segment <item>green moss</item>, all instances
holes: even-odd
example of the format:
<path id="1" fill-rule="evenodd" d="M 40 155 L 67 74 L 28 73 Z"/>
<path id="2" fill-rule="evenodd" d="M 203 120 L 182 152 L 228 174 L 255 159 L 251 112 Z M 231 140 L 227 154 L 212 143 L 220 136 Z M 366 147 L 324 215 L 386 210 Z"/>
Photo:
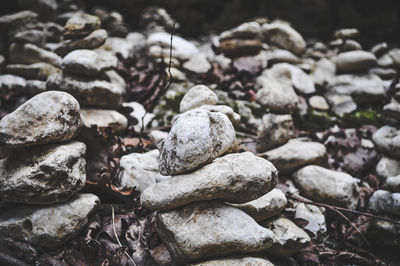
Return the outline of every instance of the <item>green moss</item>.
<path id="1" fill-rule="evenodd" d="M 381 120 L 382 116 L 382 111 L 378 109 L 371 108 L 367 108 L 367 109 L 358 110 L 350 114 L 345 115 L 341 120 L 341 125 L 345 127 L 358 127 L 367 124 L 371 124 L 380 127 L 382 124 Z"/>

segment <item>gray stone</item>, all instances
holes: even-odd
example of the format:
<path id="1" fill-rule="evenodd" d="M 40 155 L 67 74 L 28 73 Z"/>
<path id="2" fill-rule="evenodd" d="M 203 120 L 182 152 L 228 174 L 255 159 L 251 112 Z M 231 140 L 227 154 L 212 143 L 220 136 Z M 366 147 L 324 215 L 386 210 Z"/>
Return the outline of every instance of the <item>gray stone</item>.
<path id="1" fill-rule="evenodd" d="M 188 61 L 183 64 L 183 67 L 187 70 L 200 74 L 204 74 L 210 71 L 212 67 L 210 63 L 208 61 L 206 56 L 202 53 L 198 53 L 198 54 L 193 55 Z"/>
<path id="2" fill-rule="evenodd" d="M 230 258 L 220 259 L 202 262 L 200 263 L 186 265 L 189 266 L 245 266 L 275 266 L 270 261 L 265 258 L 251 257 L 244 257 L 238 258 L 234 257 L 236 258 Z"/>
<path id="3" fill-rule="evenodd" d="M 322 86 L 326 84 L 330 84 L 333 79 L 334 79 L 336 71 L 336 65 L 330 60 L 326 58 L 321 58 L 320 60 L 315 63 L 311 76 L 313 79 L 315 84 Z"/>
<path id="4" fill-rule="evenodd" d="M 268 109 L 273 112 L 282 113 L 290 113 L 297 109 L 298 101 L 298 97 L 292 87 L 284 84 L 279 83 L 276 81 L 268 79 L 262 76 L 257 78 L 257 83 L 262 87 L 257 91 L 256 96 L 257 102 Z"/>
<path id="5" fill-rule="evenodd" d="M 65 201 L 82 189 L 86 181 L 85 159 L 84 159 L 86 148 L 85 144 L 80 142 L 72 142 L 64 145 L 48 145 L 31 148 L 23 153 L 17 152 L 4 159 L 0 160 L 0 196 L 3 202 L 31 204 L 51 204 Z"/>
<path id="6" fill-rule="evenodd" d="M 378 58 L 377 64 L 379 67 L 386 68 L 394 68 L 395 66 L 395 64 L 392 57 L 388 54 L 385 54 Z"/>
<path id="7" fill-rule="evenodd" d="M 346 29 L 342 29 L 335 31 L 334 36 L 335 38 L 340 39 L 345 39 L 354 38 L 358 36 L 359 35 L 359 31 L 355 28 L 350 28 Z"/>
<path id="8" fill-rule="evenodd" d="M 82 124 L 80 116 L 80 107 L 78 102 L 70 95 L 64 92 L 52 91 L 48 91 L 40 94 L 32 98 L 20 106 L 14 111 L 4 117 L 0 122 L 0 144 L 8 146 L 29 146 L 53 142 L 59 142 L 69 140 L 78 133 Z"/>
<path id="9" fill-rule="evenodd" d="M 115 134 L 123 133 L 127 127 L 128 121 L 126 117 L 116 111 L 112 110 L 90 109 L 81 109 L 81 115 L 83 123 L 86 127 L 91 127 L 96 125 L 99 129 L 103 130 L 110 127 Z"/>
<path id="10" fill-rule="evenodd" d="M 373 212 L 377 214 L 386 214 L 399 216 L 400 214 L 400 193 L 392 193 L 388 191 L 384 190 L 376 190 L 370 198 L 369 203 L 369 209 Z"/>
<path id="11" fill-rule="evenodd" d="M 325 146 L 323 144 L 316 142 L 311 142 L 301 138 L 288 140 L 290 141 L 282 146 L 259 155 L 272 162 L 278 170 L 281 175 L 285 175 L 290 174 L 298 168 L 307 165 L 313 164 L 322 165 L 326 164 L 327 160 L 327 154 Z"/>
<path id="12" fill-rule="evenodd" d="M 37 80 L 27 80 L 26 83 L 25 89 L 28 94 L 30 95 L 34 95 L 39 94 L 46 91 L 46 83 L 45 81 Z"/>
<path id="13" fill-rule="evenodd" d="M 181 101 L 180 104 L 180 112 L 185 112 L 192 109 L 199 107 L 203 105 L 213 105 L 217 104 L 218 100 L 218 96 L 211 90 L 206 86 L 204 85 L 197 85 L 193 87 L 192 87 L 185 95 Z"/>
<path id="14" fill-rule="evenodd" d="M 87 36 L 88 35 L 101 27 L 101 23 L 100 19 L 96 16 L 81 12 L 77 12 L 67 21 L 64 27 L 63 32 L 64 37 L 68 39 L 75 39 Z"/>
<path id="15" fill-rule="evenodd" d="M 289 257 L 295 253 L 300 249 L 308 245 L 311 241 L 311 240 L 307 233 L 292 222 L 288 219 L 283 217 L 275 217 L 277 218 L 272 218 L 259 224 L 273 231 L 275 235 L 272 246 L 266 251 L 268 254 L 285 257 Z"/>
<path id="16" fill-rule="evenodd" d="M 40 80 L 46 80 L 48 76 L 54 73 L 57 73 L 62 71 L 58 68 L 50 64 L 41 62 L 42 63 L 36 63 L 28 65 L 16 64 L 11 64 L 7 65 L 6 70 L 6 72 L 16 75 L 21 76 L 27 79 Z"/>
<path id="17" fill-rule="evenodd" d="M 137 124 L 133 126 L 135 132 L 141 132 L 143 126 L 143 129 L 146 129 L 151 122 L 154 118 L 155 114 L 147 112 L 143 105 L 137 102 L 130 102 L 128 103 L 123 103 L 122 106 L 126 108 L 127 107 L 128 107 L 134 110 L 129 114 L 129 115 L 137 120 L 138 122 Z"/>
<path id="18" fill-rule="evenodd" d="M 400 161 L 398 160 L 392 159 L 388 157 L 383 156 L 380 160 L 376 166 L 376 172 L 379 176 L 384 178 L 385 179 L 389 177 L 394 176 L 400 175 Z"/>
<path id="19" fill-rule="evenodd" d="M 234 126 L 239 124 L 241 120 L 241 116 L 237 113 L 230 107 L 226 105 L 202 105 L 200 108 L 207 110 L 211 112 L 219 112 L 225 114 L 229 119 Z"/>
<path id="20" fill-rule="evenodd" d="M 337 116 L 342 117 L 347 114 L 351 113 L 357 109 L 357 105 L 353 100 L 353 98 L 349 95 L 331 94 L 327 94 L 327 98 L 332 105 L 332 110 Z"/>
<path id="21" fill-rule="evenodd" d="M 18 76 L 7 74 L 3 74 L 5 75 L 0 75 L 0 87 L 2 91 L 17 91 L 22 89 L 25 88 L 26 84 L 26 80 L 25 79 Z"/>
<path id="22" fill-rule="evenodd" d="M 278 215 L 280 213 L 284 210 L 287 203 L 287 199 L 281 190 L 275 188 L 263 196 L 252 201 L 246 203 L 240 204 L 229 204 L 232 206 L 242 210 L 252 217 L 256 221 L 262 221 L 274 216 Z"/>
<path id="23" fill-rule="evenodd" d="M 74 50 L 83 49 L 88 49 L 90 50 L 95 49 L 101 46 L 105 43 L 108 36 L 107 32 L 103 29 L 99 29 L 94 31 L 84 38 L 73 41 L 68 40 L 61 43 L 61 45 L 54 51 L 58 54 L 63 56 Z"/>
<path id="24" fill-rule="evenodd" d="M 296 54 L 301 54 L 305 52 L 306 48 L 306 44 L 302 36 L 295 30 L 287 24 L 276 22 L 271 24 L 265 23 L 262 27 L 262 31 L 267 41 L 268 42 L 279 46 Z"/>
<path id="25" fill-rule="evenodd" d="M 363 48 L 361 46 L 357 41 L 353 40 L 346 40 L 340 48 L 341 52 L 347 51 L 360 50 Z"/>
<path id="26" fill-rule="evenodd" d="M 256 146 L 257 152 L 263 152 L 284 144 L 290 139 L 294 137 L 294 126 L 293 121 L 291 115 L 285 115 L 265 114 L 262 119 L 262 125 L 263 126 L 259 127 L 256 141 Z"/>
<path id="27" fill-rule="evenodd" d="M 388 116 L 392 117 L 398 121 L 400 121 L 400 103 L 393 98 L 390 103 L 389 103 L 383 107 L 384 113 Z"/>
<path id="28" fill-rule="evenodd" d="M 285 63 L 296 64 L 301 62 L 301 61 L 297 56 L 290 52 L 286 50 L 280 49 L 272 49 L 274 50 L 267 51 L 267 60 L 269 65 L 273 65 L 279 63 Z"/>
<path id="29" fill-rule="evenodd" d="M 389 48 L 388 44 L 384 42 L 380 42 L 382 43 L 379 43 L 373 46 L 370 51 L 376 55 L 377 56 L 379 56 L 387 52 Z"/>
<path id="30" fill-rule="evenodd" d="M 43 47 L 45 46 L 46 38 L 44 32 L 40 30 L 33 29 L 29 30 L 24 30 L 19 32 L 9 40 L 12 42 L 27 43 L 31 43 L 38 46 L 39 47 Z"/>
<path id="31" fill-rule="evenodd" d="M 309 98 L 309 103 L 312 108 L 319 110 L 325 111 L 329 110 L 329 106 L 325 98 L 321 96 L 317 95 L 315 95 Z"/>
<path id="32" fill-rule="evenodd" d="M 236 140 L 234 127 L 226 115 L 218 112 L 210 112 L 201 108 L 197 108 L 186 112 L 178 116 L 170 131 L 168 136 L 163 143 L 160 156 L 160 173 L 164 175 L 175 175 L 195 169 L 210 162 L 219 156 L 231 150 L 235 149 L 237 145 Z"/>
<path id="33" fill-rule="evenodd" d="M 319 207 L 314 205 L 302 203 L 301 202 L 297 204 L 295 211 L 295 219 L 301 219 L 306 221 L 309 223 L 303 228 L 311 232 L 316 236 L 317 236 L 326 232 L 327 230 L 325 217 L 323 213 L 325 209 L 323 207 Z"/>
<path id="34" fill-rule="evenodd" d="M 390 50 L 388 54 L 389 54 L 389 55 L 392 59 L 395 67 L 398 68 L 399 68 L 400 64 L 400 49 L 398 48 Z"/>
<path id="35" fill-rule="evenodd" d="M 10 63 L 19 64 L 30 64 L 43 62 L 51 64 L 55 66 L 59 66 L 62 59 L 56 54 L 52 52 L 39 47 L 33 44 L 28 43 L 24 44 L 16 43 L 11 43 L 9 50 L 9 57 Z"/>
<path id="36" fill-rule="evenodd" d="M 147 208 L 154 210 L 167 210 L 176 208 L 190 203 L 215 199 L 219 199 L 233 203 L 244 203 L 255 199 L 262 196 L 266 193 L 273 189 L 277 181 L 277 172 L 274 166 L 266 160 L 256 156 L 249 152 L 239 153 L 229 154 L 216 159 L 211 163 L 206 165 L 194 172 L 186 174 L 182 174 L 169 179 L 149 187 L 141 194 L 141 204 Z"/>
<path id="37" fill-rule="evenodd" d="M 138 51 L 145 47 L 146 43 L 146 40 L 143 34 L 137 32 L 133 32 L 128 34 L 126 38 L 112 37 L 107 38 L 106 42 L 105 43 L 100 49 L 102 49 L 110 52 L 115 55 L 119 54 L 124 58 L 126 59 L 133 55 Z"/>
<path id="38" fill-rule="evenodd" d="M 309 165 L 299 170 L 293 174 L 293 180 L 305 195 L 319 202 L 336 204 L 350 208 L 355 209 L 357 205 L 359 197 L 359 191 L 358 180 L 346 173 L 331 170 L 315 165 Z"/>
<path id="39" fill-rule="evenodd" d="M 386 155 L 396 159 L 400 159 L 400 131 L 393 127 L 389 126 L 383 126 L 377 131 L 373 134 L 373 141 L 375 144 L 378 150 Z"/>
<path id="40" fill-rule="evenodd" d="M 168 133 L 163 131 L 157 130 L 152 130 L 149 134 L 150 139 L 157 147 L 159 150 L 162 146 L 162 143 L 164 140 L 168 135 Z"/>
<path id="41" fill-rule="evenodd" d="M 400 174 L 396 176 L 394 176 L 388 177 L 386 180 L 387 185 L 389 190 L 393 192 L 400 192 Z"/>
<path id="42" fill-rule="evenodd" d="M 260 24 L 256 22 L 248 22 L 240 25 L 239 26 L 227 31 L 222 32 L 219 37 L 220 41 L 232 39 L 250 39 L 257 38 L 262 39 L 262 33 Z"/>
<path id="43" fill-rule="evenodd" d="M 0 19 L 0 28 L 5 28 L 5 29 L 9 27 L 16 22 L 23 21 L 28 19 L 33 20 L 37 20 L 38 18 L 38 14 L 35 12 L 29 10 L 25 10 L 19 12 L 7 15 L 1 16 Z"/>
<path id="44" fill-rule="evenodd" d="M 87 223 L 90 214 L 99 202 L 98 196 L 90 194 L 80 194 L 64 203 L 60 203 L 55 205 L 43 206 L 27 206 L 15 208 L 4 212 L 0 214 L 0 234 L 3 236 L 8 236 L 20 241 L 28 242 L 31 245 L 47 249 L 54 249 L 60 246 L 67 241 L 77 236 Z"/>
<path id="45" fill-rule="evenodd" d="M 379 76 L 381 79 L 386 80 L 390 80 L 394 78 L 396 74 L 396 70 L 394 68 L 390 68 L 374 67 L 369 70 L 369 74 L 371 74 Z"/>
<path id="46" fill-rule="evenodd" d="M 192 204 L 178 209 L 158 214 L 156 221 L 157 231 L 170 252 L 174 261 L 179 264 L 196 260 L 203 259 L 233 255 L 240 253 L 254 253 L 266 250 L 271 246 L 274 235 L 271 230 L 262 227 L 255 222 L 252 218 L 242 211 L 218 201 L 212 201 Z"/>
<path id="47" fill-rule="evenodd" d="M 357 50 L 358 51 L 353 51 L 343 52 L 337 55 L 336 60 L 335 59 L 337 70 L 341 72 L 351 72 L 364 71 L 369 69 L 373 67 L 377 64 L 377 60 L 374 54 L 369 52 Z"/>

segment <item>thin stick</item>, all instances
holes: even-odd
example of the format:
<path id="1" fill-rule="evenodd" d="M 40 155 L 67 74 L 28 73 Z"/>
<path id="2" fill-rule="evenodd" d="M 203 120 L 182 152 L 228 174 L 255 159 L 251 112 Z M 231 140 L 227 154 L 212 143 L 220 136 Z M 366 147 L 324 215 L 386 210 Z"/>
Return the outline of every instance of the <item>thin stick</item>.
<path id="1" fill-rule="evenodd" d="M 123 247 L 120 241 L 116 232 L 115 225 L 115 223 L 114 208 L 115 207 L 111 206 L 112 210 L 112 225 L 114 234 L 117 241 L 120 247 L 123 248 Z M 134 266 L 136 266 L 136 263 L 135 262 L 127 252 L 127 251 L 124 250 L 124 252 L 127 256 L 132 262 Z"/>

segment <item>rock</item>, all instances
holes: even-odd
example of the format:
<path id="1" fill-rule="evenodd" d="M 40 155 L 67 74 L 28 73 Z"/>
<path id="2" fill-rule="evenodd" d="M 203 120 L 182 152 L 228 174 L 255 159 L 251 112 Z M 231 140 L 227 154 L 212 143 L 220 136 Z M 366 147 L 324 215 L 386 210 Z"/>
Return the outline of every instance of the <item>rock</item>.
<path id="1" fill-rule="evenodd" d="M 200 53 L 193 55 L 188 61 L 183 64 L 183 67 L 187 70 L 200 74 L 204 74 L 210 71 L 212 67 L 210 63 L 208 62 L 207 58 L 204 54 Z"/>
<path id="2" fill-rule="evenodd" d="M 71 74 L 91 76 L 99 76 L 103 72 L 111 69 L 116 67 L 118 63 L 118 59 L 113 56 L 104 56 L 104 54 L 100 55 L 94 51 L 82 49 L 83 50 L 76 50 L 71 52 L 64 57 L 61 63 L 61 66 L 64 72 L 64 73 Z"/>
<path id="3" fill-rule="evenodd" d="M 357 105 L 353 100 L 353 98 L 349 95 L 329 94 L 328 93 L 327 97 L 329 101 L 332 105 L 332 110 L 337 116 L 342 117 L 347 114 L 351 113 L 357 109 Z"/>
<path id="4" fill-rule="evenodd" d="M 79 132 L 82 123 L 80 116 L 80 107 L 78 102 L 70 95 L 63 92 L 53 91 L 49 91 L 40 94 L 32 98 L 20 106 L 14 111 L 4 117 L 0 122 L 0 144 L 2 145 L 15 147 L 20 146 L 30 146 L 54 142 L 59 142 L 69 140 Z"/>
<path id="5" fill-rule="evenodd" d="M 70 18 L 69 18 L 64 27 L 63 32 L 64 37 L 68 39 L 76 39 L 84 37 L 88 35 L 101 27 L 101 23 L 100 19 L 96 16 L 81 12 L 77 12 Z"/>
<path id="6" fill-rule="evenodd" d="M 38 13 L 42 19 L 49 19 L 53 18 L 56 13 L 58 6 L 57 1 L 55 0 L 18 0 L 18 6 L 22 9 L 32 10 Z"/>
<path id="7" fill-rule="evenodd" d="M 290 220 L 280 216 L 281 217 L 272 218 L 259 224 L 273 231 L 275 236 L 272 246 L 266 251 L 268 254 L 280 256 L 284 257 L 288 257 L 292 255 L 302 248 L 308 245 L 311 241 L 311 240 L 307 233 L 292 222 Z"/>
<path id="8" fill-rule="evenodd" d="M 321 96 L 317 95 L 315 95 L 309 98 L 309 103 L 311 107 L 315 109 L 324 111 L 329 110 L 329 106 L 325 98 Z"/>
<path id="9" fill-rule="evenodd" d="M 287 203 L 287 199 L 281 190 L 275 188 L 263 196 L 259 198 L 249 202 L 241 204 L 229 204 L 232 206 L 242 210 L 252 217 L 257 222 L 265 220 L 269 218 L 277 215 L 284 210 Z"/>
<path id="10" fill-rule="evenodd" d="M 337 39 L 346 39 L 355 38 L 359 35 L 359 31 L 357 29 L 353 28 L 348 28 L 350 29 L 342 29 L 335 31 L 334 36 Z"/>
<path id="11" fill-rule="evenodd" d="M 4 56 L 2 55 L 0 55 L 0 74 L 2 74 L 5 66 L 6 64 L 6 60 Z"/>
<path id="12" fill-rule="evenodd" d="M 379 151 L 391 157 L 396 159 L 400 159 L 400 130 L 396 130 L 396 128 L 389 126 L 383 126 L 377 131 L 373 134 L 373 141 Z"/>
<path id="13" fill-rule="evenodd" d="M 162 146 L 162 143 L 164 140 L 168 135 L 168 133 L 163 131 L 157 130 L 151 130 L 149 134 L 150 139 L 157 147 L 159 150 Z M 158 168 L 157 169 L 158 171 Z"/>
<path id="14" fill-rule="evenodd" d="M 200 263 L 186 265 L 189 266 L 244 266 L 242 265 L 251 266 L 275 266 L 270 261 L 264 258 L 252 257 L 244 257 L 240 258 L 230 258 L 220 259 L 202 262 Z"/>
<path id="15" fill-rule="evenodd" d="M 47 42 L 57 43 L 61 41 L 62 39 L 62 33 L 63 27 L 60 25 L 56 23 L 52 22 L 48 22 L 44 23 L 44 29 L 43 29 L 45 36 Z"/>
<path id="16" fill-rule="evenodd" d="M 108 36 L 107 32 L 103 29 L 99 29 L 94 31 L 84 38 L 73 41 L 65 41 L 54 51 L 58 54 L 64 56 L 70 52 L 74 50 L 83 49 L 88 49 L 90 50 L 95 49 L 101 46 L 105 43 Z"/>
<path id="17" fill-rule="evenodd" d="M 7 72 L 12 74 L 15 75 L 21 76 L 27 79 L 40 80 L 46 80 L 48 76 L 54 73 L 57 73 L 62 71 L 58 68 L 50 64 L 41 62 L 43 63 L 38 63 L 27 65 L 15 64 L 11 64 L 7 65 L 6 70 Z"/>
<path id="18" fill-rule="evenodd" d="M 2 29 L 6 30 L 13 24 L 17 22 L 30 21 L 37 21 L 38 17 L 38 13 L 29 10 L 26 10 L 7 15 L 4 15 L 0 17 L 0 29 Z"/>
<path id="19" fill-rule="evenodd" d="M 222 32 L 219 37 L 220 41 L 232 39 L 253 39 L 255 38 L 262 39 L 262 35 L 261 28 L 260 24 L 256 22 L 249 22 L 241 24 L 237 27 L 227 31 Z"/>
<path id="20" fill-rule="evenodd" d="M 395 64 L 392 57 L 388 54 L 385 54 L 378 58 L 378 59 L 377 63 L 378 67 L 387 68 L 394 68 L 395 66 Z"/>
<path id="21" fill-rule="evenodd" d="M 315 63 L 314 68 L 311 74 L 311 78 L 312 77 L 315 84 L 322 86 L 326 84 L 330 84 L 333 79 L 334 79 L 336 71 L 336 65 L 330 60 L 325 58 L 321 58 L 320 60 Z"/>
<path id="22" fill-rule="evenodd" d="M 380 160 L 376 166 L 376 172 L 378 175 L 379 176 L 384 178 L 385 179 L 389 177 L 394 176 L 400 175 L 400 161 L 398 160 L 392 159 L 388 157 L 383 156 Z"/>
<path id="23" fill-rule="evenodd" d="M 271 246 L 274 236 L 271 230 L 262 227 L 255 222 L 252 218 L 242 211 L 218 201 L 211 201 L 192 204 L 178 209 L 157 214 L 156 224 L 158 233 L 170 252 L 175 262 L 181 264 L 200 259 L 206 259 L 210 257 L 219 257 L 231 255 L 235 255 L 239 253 L 253 253 L 263 251 Z"/>
<path id="24" fill-rule="evenodd" d="M 170 41 L 171 35 L 166 32 L 156 32 L 151 34 L 150 34 L 147 40 L 149 46 L 157 47 L 149 50 L 154 56 L 159 57 L 163 55 L 169 55 Z M 179 36 L 174 36 L 172 46 L 172 51 L 173 57 L 178 58 L 182 60 L 188 60 L 193 56 L 199 53 L 199 52 L 195 45 Z"/>
<path id="25" fill-rule="evenodd" d="M 117 37 L 108 37 L 105 43 L 100 49 L 106 50 L 106 51 L 110 52 L 115 55 L 120 54 L 124 59 L 128 59 L 131 55 L 132 56 L 138 51 L 145 47 L 146 43 L 146 40 L 143 34 L 136 32 L 131 32 L 133 33 L 129 33 L 126 39 Z"/>
<path id="26" fill-rule="evenodd" d="M 381 214 L 400 215 L 400 193 L 390 193 L 389 191 L 383 190 L 376 190 L 371 197 L 369 201 L 369 209 L 373 212 L 377 214 Z"/>
<path id="27" fill-rule="evenodd" d="M 3 236 L 8 236 L 20 241 L 26 242 L 32 245 L 46 249 L 54 249 L 60 246 L 67 241 L 77 236 L 88 222 L 88 216 L 93 210 L 99 202 L 98 196 L 90 194 L 80 194 L 64 203 L 60 203 L 55 205 L 43 206 L 24 206 L 8 210 L 0 214 L 0 234 Z"/>
<path id="28" fill-rule="evenodd" d="M 46 91 L 46 83 L 45 81 L 35 80 L 27 80 L 26 83 L 25 89 L 29 96 L 30 95 L 34 95 L 39 94 Z"/>
<path id="29" fill-rule="evenodd" d="M 31 43 L 39 47 L 44 47 L 45 45 L 46 39 L 44 31 L 33 29 L 31 30 L 24 30 L 19 32 L 14 36 L 10 39 L 10 42 L 27 43 Z"/>
<path id="30" fill-rule="evenodd" d="M 81 109 L 81 114 L 82 120 L 84 125 L 89 128 L 93 126 L 97 126 L 98 128 L 103 130 L 110 127 L 115 134 L 123 133 L 127 127 L 128 121 L 126 117 L 116 111 L 112 110 L 90 109 Z"/>
<path id="31" fill-rule="evenodd" d="M 186 112 L 180 115 L 173 124 L 168 136 L 164 141 L 160 156 L 160 173 L 164 175 L 174 175 L 189 171 L 208 163 L 217 157 L 235 148 L 237 144 L 236 143 L 235 131 L 232 124 L 226 115 L 218 112 L 210 112 L 201 108 L 197 108 Z"/>
<path id="32" fill-rule="evenodd" d="M 389 49 L 389 47 L 387 43 L 383 42 L 379 43 L 373 46 L 370 51 L 376 55 L 378 57 L 382 55 L 388 51 Z"/>
<path id="33" fill-rule="evenodd" d="M 262 47 L 262 42 L 258 39 L 234 39 L 230 40 L 225 40 L 221 42 L 220 43 L 218 47 L 218 51 L 224 54 L 225 56 L 230 57 L 235 57 L 251 55 L 256 55 L 261 51 Z"/>
<path id="34" fill-rule="evenodd" d="M 392 99 L 392 101 L 386 105 L 385 105 L 383 109 L 385 114 L 388 116 L 392 117 L 398 121 L 400 121 L 400 103 L 394 99 Z"/>
<path id="35" fill-rule="evenodd" d="M 96 107 L 117 108 L 122 102 L 122 97 L 125 92 L 125 88 L 113 83 L 102 80 L 93 80 L 90 78 L 79 76 L 71 76 L 59 73 L 56 73 L 49 76 L 46 83 L 46 88 L 49 90 L 59 90 L 67 92 L 71 94 L 83 105 Z"/>
<path id="36" fill-rule="evenodd" d="M 368 232 L 370 240 L 380 245 L 393 247 L 397 247 L 400 246 L 400 225 L 395 223 L 379 219 L 373 219 L 372 221 L 372 225 Z"/>
<path id="37" fill-rule="evenodd" d="M 291 173 L 298 168 L 307 165 L 311 164 L 315 164 L 322 165 L 326 163 L 327 159 L 327 154 L 326 149 L 324 145 L 317 142 L 311 142 L 301 138 L 288 140 L 290 141 L 282 146 L 259 155 L 272 162 L 278 170 L 281 175 L 286 175 Z"/>
<path id="38" fill-rule="evenodd" d="M 368 73 L 371 74 L 379 76 L 381 79 L 385 80 L 389 80 L 394 78 L 396 74 L 396 70 L 392 68 L 388 68 L 374 67 L 376 68 L 371 68 Z"/>
<path id="39" fill-rule="evenodd" d="M 302 36 L 298 32 L 288 25 L 283 23 L 276 22 L 269 24 L 267 23 L 263 24 L 262 28 L 265 38 L 269 43 L 274 44 L 285 49 L 290 51 L 296 54 L 300 54 L 304 53 L 306 48 L 306 44 Z"/>
<path id="40" fill-rule="evenodd" d="M 400 50 L 399 48 L 395 48 L 395 49 L 390 50 L 388 54 L 389 54 L 389 55 L 392 59 L 395 67 L 398 68 L 399 68 L 400 64 Z"/>
<path id="41" fill-rule="evenodd" d="M 327 231 L 326 222 L 325 217 L 323 213 L 324 212 L 324 208 L 309 204 L 299 203 L 298 203 L 295 210 L 295 219 L 301 219 L 306 221 L 309 223 L 303 228 L 311 232 L 316 236 L 323 234 Z"/>
<path id="42" fill-rule="evenodd" d="M 24 89 L 26 86 L 26 80 L 20 77 L 13 75 L 7 74 L 3 74 L 5 75 L 0 75 L 0 87 L 2 91 L 16 91 Z"/>
<path id="43" fill-rule="evenodd" d="M 3 202 L 31 204 L 51 204 L 68 200 L 73 195 L 83 188 L 86 182 L 86 172 L 85 167 L 86 163 L 84 158 L 86 149 L 85 144 L 80 142 L 73 142 L 63 145 L 48 145 L 31 148 L 23 153 L 17 152 L 4 159 L 0 160 L 0 195 Z"/>
<path id="44" fill-rule="evenodd" d="M 373 67 L 377 64 L 377 60 L 374 54 L 369 52 L 363 51 L 349 51 L 347 52 L 343 52 L 339 54 L 338 55 L 335 62 L 336 62 L 337 71 L 342 72 L 351 72 L 364 71 L 369 69 Z"/>
<path id="45" fill-rule="evenodd" d="M 180 103 L 180 112 L 182 113 L 195 108 L 199 107 L 203 105 L 213 105 L 217 104 L 218 100 L 218 96 L 211 90 L 206 86 L 204 85 L 197 85 L 193 87 L 185 94 L 183 98 Z"/>
<path id="46" fill-rule="evenodd" d="M 256 141 L 256 146 L 257 152 L 263 152 L 284 144 L 290 139 L 294 137 L 294 128 L 293 121 L 291 115 L 283 115 L 267 114 L 263 116 L 262 122 L 262 126 L 259 127 Z"/>
<path id="47" fill-rule="evenodd" d="M 132 109 L 132 111 L 129 115 L 137 120 L 138 122 L 137 124 L 133 126 L 135 132 L 141 132 L 143 126 L 143 129 L 146 129 L 151 122 L 154 118 L 155 114 L 147 112 L 142 104 L 141 104 L 137 102 L 130 102 L 128 103 L 124 103 L 121 105 L 125 108 L 127 107 L 131 109 Z"/>
<path id="48" fill-rule="evenodd" d="M 389 190 L 393 192 L 400 192 L 400 174 L 396 176 L 394 176 L 388 177 L 386 180 L 387 185 Z"/>
<path id="49" fill-rule="evenodd" d="M 9 57 L 10 63 L 17 64 L 30 64 L 43 62 L 51 64 L 55 66 L 59 66 L 62 59 L 58 55 L 54 53 L 39 47 L 33 44 L 28 43 L 24 44 L 16 43 L 11 43 L 9 50 Z"/>
<path id="50" fill-rule="evenodd" d="M 275 167 L 268 161 L 258 157 L 249 152 L 241 153 L 229 154 L 216 159 L 211 163 L 206 165 L 194 172 L 179 175 L 149 187 L 141 194 L 141 201 L 142 205 L 149 209 L 156 210 L 170 210 L 190 203 L 215 199 L 219 199 L 233 203 L 244 203 L 255 199 L 262 196 L 276 185 L 277 179 L 277 173 Z"/>
<path id="51" fill-rule="evenodd" d="M 297 56 L 290 52 L 286 50 L 280 49 L 274 49 L 270 51 L 267 51 L 267 57 L 268 65 L 272 66 L 272 65 L 280 63 L 284 63 L 297 64 L 301 62 L 301 61 Z"/>
<path id="52" fill-rule="evenodd" d="M 298 97 L 292 87 L 261 76 L 257 78 L 257 84 L 262 87 L 257 91 L 256 95 L 256 99 L 258 103 L 267 108 L 272 112 L 283 113 L 290 113 L 297 109 L 298 101 Z"/>
<path id="53" fill-rule="evenodd" d="M 238 113 L 234 112 L 232 108 L 228 106 L 224 105 L 202 105 L 200 108 L 207 110 L 211 112 L 219 112 L 225 114 L 229 119 L 233 125 L 235 125 L 239 124 L 241 120 L 241 116 Z"/>
<path id="54" fill-rule="evenodd" d="M 158 31 L 169 31 L 176 30 L 180 28 L 180 24 L 174 20 L 171 16 L 164 8 L 156 7 L 147 7 L 142 13 L 140 17 L 141 24 L 145 26 L 146 30 L 151 31 L 149 32 Z"/>
<path id="55" fill-rule="evenodd" d="M 357 205 L 359 197 L 359 191 L 358 180 L 346 173 L 331 170 L 315 165 L 310 165 L 302 168 L 293 174 L 293 180 L 305 195 L 319 202 L 336 204 L 350 208 L 355 209 Z"/>
<path id="56" fill-rule="evenodd" d="M 356 41 L 354 40 L 346 40 L 342 45 L 340 48 L 341 52 L 357 50 L 361 50 L 362 48 L 360 44 Z"/>

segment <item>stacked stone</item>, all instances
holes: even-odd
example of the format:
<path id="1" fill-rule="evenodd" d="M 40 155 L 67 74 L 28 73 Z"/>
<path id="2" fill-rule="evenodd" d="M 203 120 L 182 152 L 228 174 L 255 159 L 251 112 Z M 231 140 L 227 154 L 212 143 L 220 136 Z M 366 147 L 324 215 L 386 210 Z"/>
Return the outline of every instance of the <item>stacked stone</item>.
<path id="1" fill-rule="evenodd" d="M 0 195 L 2 206 L 10 205 L 9 209 L 0 214 L 0 234 L 46 249 L 53 249 L 77 235 L 88 221 L 88 216 L 99 202 L 98 196 L 90 194 L 77 194 L 86 184 L 85 156 L 86 144 L 70 140 L 77 135 L 82 125 L 79 103 L 70 95 L 64 92 L 48 91 L 35 96 L 20 106 L 13 112 L 5 116 L 0 122 L 0 141 L 2 149 L 7 150 L 8 156 L 0 160 Z"/>
<path id="2" fill-rule="evenodd" d="M 287 200 L 282 192 L 274 188 L 277 182 L 277 171 L 272 163 L 249 152 L 235 153 L 236 145 L 235 131 L 232 123 L 238 115 L 233 112 L 221 112 L 224 108 L 215 105 L 218 100 L 217 95 L 204 85 L 198 85 L 189 90 L 182 100 L 180 107 L 182 113 L 173 118 L 171 132 L 160 142 L 159 170 L 162 175 L 171 175 L 172 177 L 147 187 L 141 195 L 141 202 L 146 208 L 159 211 L 156 222 L 158 233 L 169 250 L 175 262 L 181 264 L 212 258 L 218 258 L 236 255 L 256 254 L 263 256 L 270 254 L 285 256 L 293 254 L 300 248 L 309 243 L 310 239 L 306 233 L 289 220 L 278 215 L 286 205 Z M 211 265 L 222 263 L 257 262 L 261 265 L 272 265 L 266 258 L 247 257 L 243 258 L 226 258 L 221 260 L 206 262 Z"/>

